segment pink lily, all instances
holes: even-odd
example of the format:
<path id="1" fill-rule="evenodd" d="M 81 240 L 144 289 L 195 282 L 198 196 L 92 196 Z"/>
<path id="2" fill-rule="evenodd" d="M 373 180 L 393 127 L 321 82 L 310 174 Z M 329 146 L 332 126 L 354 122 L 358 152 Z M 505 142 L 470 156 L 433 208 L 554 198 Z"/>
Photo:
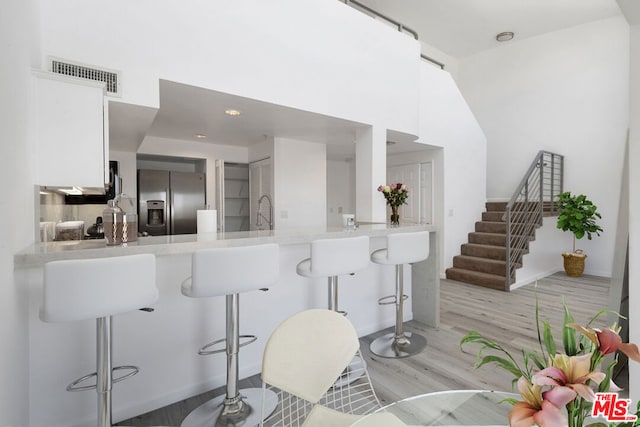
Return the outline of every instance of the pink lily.
<path id="1" fill-rule="evenodd" d="M 629 358 L 638 362 L 640 362 L 640 351 L 637 345 L 632 343 L 623 343 L 616 328 L 616 323 L 612 327 L 601 330 L 596 328 L 585 328 L 580 325 L 571 323 L 566 325 L 580 332 L 592 341 L 596 347 L 601 351 L 602 355 L 606 355 L 619 350 Z"/>
<path id="2" fill-rule="evenodd" d="M 586 400 L 591 402 L 595 401 L 595 392 L 586 384 L 588 380 L 592 380 L 598 384 L 605 378 L 605 373 L 594 371 L 590 372 L 591 353 L 583 355 L 570 357 L 563 354 L 559 354 L 550 356 L 550 367 L 544 369 L 534 374 L 532 378 L 533 384 L 540 386 L 561 386 L 570 388 Z"/>
<path id="3" fill-rule="evenodd" d="M 576 393 L 568 387 L 555 387 L 543 393 L 541 386 L 532 384 L 523 376 L 518 381 L 517 386 L 520 393 L 524 400 L 515 404 L 509 415 L 509 423 L 510 427 L 530 427 L 535 423 L 541 427 L 558 427 L 567 425 L 567 421 L 565 413 L 561 409 L 576 397 Z"/>

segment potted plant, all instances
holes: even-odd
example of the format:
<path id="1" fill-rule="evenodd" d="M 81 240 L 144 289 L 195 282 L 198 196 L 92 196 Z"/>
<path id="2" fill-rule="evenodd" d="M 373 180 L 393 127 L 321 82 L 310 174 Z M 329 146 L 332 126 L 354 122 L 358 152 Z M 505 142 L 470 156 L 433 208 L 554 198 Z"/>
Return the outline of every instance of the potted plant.
<path id="1" fill-rule="evenodd" d="M 590 241 L 594 232 L 598 237 L 603 229 L 596 223 L 596 219 L 601 219 L 601 214 L 597 212 L 597 206 L 587 199 L 585 195 L 580 195 L 574 196 L 568 191 L 558 195 L 558 210 L 559 214 L 556 227 L 564 231 L 569 231 L 573 233 L 573 251 L 562 253 L 565 271 L 568 276 L 577 277 L 581 276 L 584 270 L 585 261 L 587 257 L 581 249 L 576 249 L 576 239 L 580 239 L 586 235 Z"/>

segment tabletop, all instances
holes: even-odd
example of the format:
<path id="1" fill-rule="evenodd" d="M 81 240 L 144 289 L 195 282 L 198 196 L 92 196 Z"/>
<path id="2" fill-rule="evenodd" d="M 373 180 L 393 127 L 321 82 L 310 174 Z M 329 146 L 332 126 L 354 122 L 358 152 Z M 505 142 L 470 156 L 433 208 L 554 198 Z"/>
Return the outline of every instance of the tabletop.
<path id="1" fill-rule="evenodd" d="M 391 422 L 389 418 L 366 416 L 351 426 L 358 427 L 396 426 L 438 426 L 475 427 L 480 426 L 503 427 L 508 426 L 508 414 L 513 406 L 508 402 L 504 402 L 504 399 L 513 398 L 520 400 L 519 395 L 512 393 L 483 390 L 456 390 L 430 393 L 412 397 L 393 403 L 380 409 L 375 412 L 393 414 L 399 422 Z"/>

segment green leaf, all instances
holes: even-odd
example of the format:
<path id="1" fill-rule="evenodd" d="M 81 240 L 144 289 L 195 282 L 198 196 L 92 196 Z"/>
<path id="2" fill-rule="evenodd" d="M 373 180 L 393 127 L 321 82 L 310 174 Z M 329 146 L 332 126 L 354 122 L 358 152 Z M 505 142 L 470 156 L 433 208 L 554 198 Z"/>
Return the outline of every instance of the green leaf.
<path id="1" fill-rule="evenodd" d="M 544 325 L 543 336 L 545 347 L 549 355 L 552 356 L 556 354 L 556 346 L 552 335 L 551 328 L 548 322 L 544 321 L 543 324 Z"/>
<path id="2" fill-rule="evenodd" d="M 476 368 L 479 368 L 489 363 L 496 363 L 500 367 L 506 370 L 519 378 L 523 374 L 521 370 L 515 366 L 515 364 L 508 360 L 504 358 L 498 356 L 492 355 L 487 355 L 482 358 L 479 363 L 476 364 Z"/>
<path id="3" fill-rule="evenodd" d="M 577 354 L 576 335 L 576 331 L 571 328 L 565 326 L 570 323 L 574 323 L 574 318 L 570 313 L 568 308 L 563 297 L 564 316 L 562 334 L 563 345 L 565 352 L 568 356 L 573 356 Z"/>
<path id="4" fill-rule="evenodd" d="M 617 358 L 610 363 L 605 371 L 605 377 L 599 385 L 598 388 L 598 392 L 608 392 L 613 371 L 613 369 L 617 363 L 618 362 Z"/>

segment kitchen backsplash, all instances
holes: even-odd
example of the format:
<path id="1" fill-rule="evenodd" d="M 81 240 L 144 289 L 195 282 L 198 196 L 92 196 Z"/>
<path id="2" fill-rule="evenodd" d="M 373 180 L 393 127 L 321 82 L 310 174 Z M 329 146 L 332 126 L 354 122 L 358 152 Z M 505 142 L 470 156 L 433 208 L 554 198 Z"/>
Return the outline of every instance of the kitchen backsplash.
<path id="1" fill-rule="evenodd" d="M 48 194 L 40 194 L 40 222 L 50 222 L 55 223 L 67 221 L 84 221 L 84 228 L 85 232 L 89 227 L 95 223 L 98 216 L 102 216 L 103 211 L 107 205 L 99 204 L 71 205 L 65 205 L 64 195 L 52 192 L 45 192 Z"/>

